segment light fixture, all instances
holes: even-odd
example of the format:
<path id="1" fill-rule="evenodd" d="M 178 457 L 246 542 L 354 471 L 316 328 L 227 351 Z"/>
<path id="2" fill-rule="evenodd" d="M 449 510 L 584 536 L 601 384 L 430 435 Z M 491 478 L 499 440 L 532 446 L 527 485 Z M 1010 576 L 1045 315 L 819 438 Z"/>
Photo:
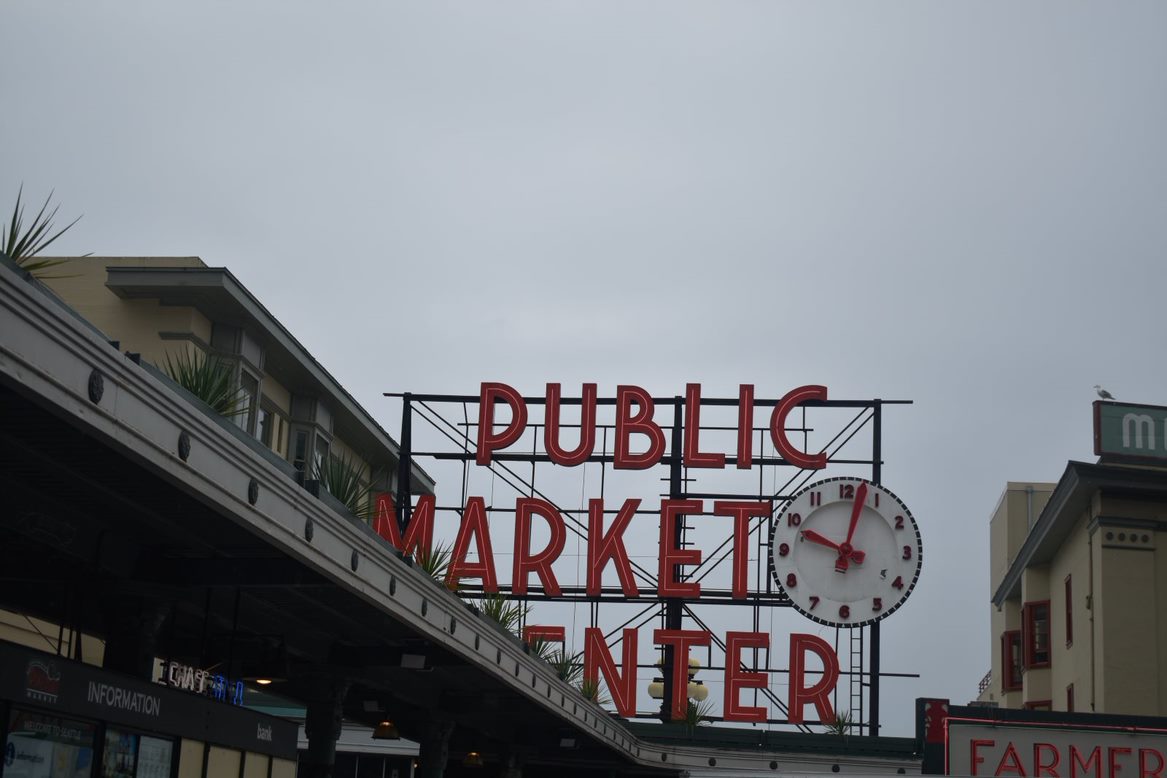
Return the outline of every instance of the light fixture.
<path id="1" fill-rule="evenodd" d="M 462 762 L 462 766 L 469 768 L 481 768 L 484 764 L 481 754 L 476 751 L 470 751 L 465 756 Z"/>
<path id="2" fill-rule="evenodd" d="M 701 681 L 689 681 L 687 688 L 687 696 L 692 699 L 698 702 L 704 701 L 708 698 L 709 690 Z"/>
<path id="3" fill-rule="evenodd" d="M 372 734 L 372 739 L 385 740 L 396 740 L 400 739 L 400 734 L 396 726 L 390 720 L 383 720 L 377 725 Z"/>
<path id="4" fill-rule="evenodd" d="M 239 676 L 242 680 L 266 687 L 274 682 L 285 681 L 289 678 L 289 660 L 285 643 L 282 639 L 276 640 L 261 636 L 258 650 L 241 662 Z"/>
<path id="5" fill-rule="evenodd" d="M 648 686 L 648 693 L 651 698 L 656 699 L 663 699 L 664 695 L 664 685 L 663 678 L 657 676 Z"/>

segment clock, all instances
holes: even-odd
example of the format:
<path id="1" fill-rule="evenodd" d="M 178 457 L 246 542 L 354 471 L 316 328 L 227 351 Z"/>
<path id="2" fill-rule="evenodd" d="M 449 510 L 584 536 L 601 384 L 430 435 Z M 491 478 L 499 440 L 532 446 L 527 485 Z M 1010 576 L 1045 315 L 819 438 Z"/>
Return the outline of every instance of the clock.
<path id="1" fill-rule="evenodd" d="M 831 626 L 858 627 L 878 621 L 898 609 L 911 593 L 921 571 L 922 551 L 920 532 L 909 510 L 897 496 L 881 486 L 860 478 L 843 477 L 823 480 L 805 487 L 788 501 L 774 522 L 770 540 L 770 573 L 798 611 L 814 621 Z"/>

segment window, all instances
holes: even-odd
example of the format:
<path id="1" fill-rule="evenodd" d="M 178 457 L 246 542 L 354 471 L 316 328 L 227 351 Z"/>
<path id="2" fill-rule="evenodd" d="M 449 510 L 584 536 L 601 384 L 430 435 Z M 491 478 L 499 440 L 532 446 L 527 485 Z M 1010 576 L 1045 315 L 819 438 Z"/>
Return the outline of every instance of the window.
<path id="1" fill-rule="evenodd" d="M 259 419 L 256 434 L 259 439 L 265 446 L 286 459 L 287 429 L 287 421 L 283 414 L 265 397 L 261 397 Z"/>
<path id="2" fill-rule="evenodd" d="M 1027 710 L 1048 711 L 1052 710 L 1052 701 L 1048 700 L 1039 700 L 1037 701 L 1032 701 L 1024 703 L 1024 708 Z"/>
<path id="3" fill-rule="evenodd" d="M 13 709 L 11 717 L 7 741 L 4 749 L 6 774 L 28 778 L 47 778 L 60 775 L 77 776 L 90 775 L 94 756 L 95 728 L 93 724 Z"/>
<path id="4" fill-rule="evenodd" d="M 1022 690 L 1021 634 L 1020 630 L 1005 631 L 1001 636 L 1002 654 L 1002 692 Z"/>
<path id="5" fill-rule="evenodd" d="M 1072 645 L 1073 639 L 1072 605 L 1073 601 L 1072 592 L 1071 576 L 1067 575 L 1064 582 L 1065 608 L 1065 643 L 1068 648 Z"/>
<path id="6" fill-rule="evenodd" d="M 1072 712 L 1075 710 L 1074 703 L 1074 685 L 1071 684 L 1066 687 L 1066 696 L 1067 706 L 1066 708 L 1067 712 Z"/>
<path id="7" fill-rule="evenodd" d="M 1027 603 L 1023 609 L 1023 640 L 1025 648 L 1025 668 L 1049 667 L 1051 663 L 1050 640 L 1050 605 L 1048 600 L 1044 601 Z"/>
<path id="8" fill-rule="evenodd" d="M 245 369 L 241 369 L 239 376 L 239 389 L 243 405 L 243 411 L 234 417 L 237 424 L 244 430 L 250 434 L 256 434 L 256 420 L 259 402 L 259 380 Z"/>
<path id="9" fill-rule="evenodd" d="M 292 462 L 297 471 L 304 472 L 306 466 L 308 453 L 308 442 L 310 435 L 307 429 L 296 429 L 294 436 L 294 442 Z"/>

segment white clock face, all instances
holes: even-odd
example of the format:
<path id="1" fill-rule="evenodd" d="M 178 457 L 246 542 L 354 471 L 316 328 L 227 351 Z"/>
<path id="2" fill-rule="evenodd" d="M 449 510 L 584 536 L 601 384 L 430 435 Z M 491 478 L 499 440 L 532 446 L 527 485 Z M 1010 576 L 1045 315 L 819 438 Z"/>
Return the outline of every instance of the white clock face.
<path id="1" fill-rule="evenodd" d="M 920 573 L 922 549 L 919 530 L 909 510 L 892 492 L 861 478 L 834 478 L 814 483 L 793 496 L 774 521 L 770 545 L 770 568 L 773 578 L 803 615 L 822 624 L 851 627 L 866 625 L 887 616 L 901 606 L 911 592 Z"/>

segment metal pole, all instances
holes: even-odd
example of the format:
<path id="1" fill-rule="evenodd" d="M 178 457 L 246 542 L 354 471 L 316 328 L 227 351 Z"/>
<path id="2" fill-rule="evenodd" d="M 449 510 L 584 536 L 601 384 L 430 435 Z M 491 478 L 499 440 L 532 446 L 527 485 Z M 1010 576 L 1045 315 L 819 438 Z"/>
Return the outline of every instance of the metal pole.
<path id="1" fill-rule="evenodd" d="M 403 396 L 403 405 L 399 449 L 399 457 L 397 475 L 396 509 L 398 526 L 403 538 L 410 521 L 412 509 L 411 502 L 412 498 L 410 485 L 412 457 L 411 448 L 411 394 L 406 392 Z"/>
<path id="2" fill-rule="evenodd" d="M 880 622 L 876 621 L 870 627 L 870 653 L 869 658 L 870 686 L 870 705 L 868 735 L 875 736 L 879 735 L 880 721 Z M 873 429 L 872 480 L 877 484 L 881 484 L 881 462 L 882 458 L 881 439 L 882 432 L 881 417 L 881 400 L 875 399 L 873 406 Z"/>
<path id="3" fill-rule="evenodd" d="M 670 499 L 684 499 L 682 449 L 683 400 L 679 396 L 674 398 L 674 416 L 671 440 L 669 491 Z M 671 721 L 674 693 L 687 694 L 687 688 L 675 690 L 671 687 L 676 659 L 674 647 L 665 647 L 662 671 L 664 679 L 664 696 L 662 701 L 661 716 L 662 721 L 667 722 Z M 682 629 L 682 600 L 672 598 L 665 601 L 665 629 Z M 680 516 L 675 526 L 673 541 L 675 547 L 680 547 L 684 534 L 685 516 Z M 672 572 L 675 579 L 679 579 L 681 566 L 677 564 Z"/>

